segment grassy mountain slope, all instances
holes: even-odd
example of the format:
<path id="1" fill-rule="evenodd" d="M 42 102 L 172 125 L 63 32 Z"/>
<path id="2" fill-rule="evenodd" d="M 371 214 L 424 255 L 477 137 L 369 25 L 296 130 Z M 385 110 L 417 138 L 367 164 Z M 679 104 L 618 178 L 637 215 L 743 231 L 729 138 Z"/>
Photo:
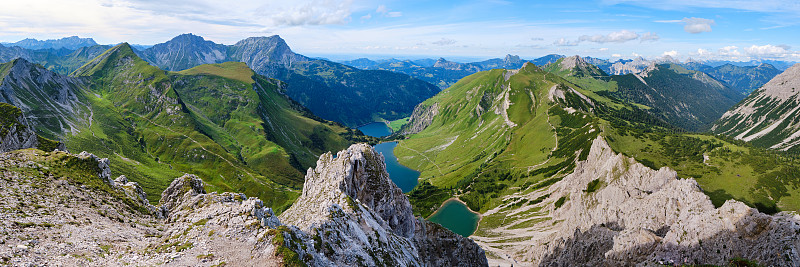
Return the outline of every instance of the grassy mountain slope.
<path id="1" fill-rule="evenodd" d="M 136 56 L 127 44 L 121 44 L 107 51 L 72 74 L 77 77 L 83 77 L 90 85 L 94 122 L 88 129 L 69 139 L 66 145 L 71 149 L 87 150 L 121 165 L 114 168 L 140 183 L 150 196 L 155 196 L 169 184 L 171 178 L 183 172 L 196 174 L 204 179 L 212 190 L 237 191 L 262 198 L 270 205 L 280 209 L 291 202 L 296 194 L 292 189 L 302 183 L 302 170 L 312 165 L 317 156 L 323 152 L 341 149 L 351 142 L 345 138 L 353 134 L 337 124 L 302 116 L 308 113 L 281 93 L 277 82 L 257 75 L 242 63 L 228 63 L 216 65 L 204 65 L 179 73 L 166 72 L 150 65 Z"/>
<path id="2" fill-rule="evenodd" d="M 140 52 L 143 59 L 163 69 L 174 71 L 180 71 L 203 64 L 236 61 L 245 63 L 257 73 L 267 77 L 280 79 L 288 84 L 285 88 L 285 93 L 307 107 L 317 115 L 325 119 L 339 122 L 349 126 L 356 126 L 375 121 L 398 119 L 409 115 L 416 104 L 440 91 L 437 87 L 424 81 L 413 78 L 407 75 L 385 71 L 360 70 L 345 65 L 324 60 L 314 60 L 293 52 L 282 38 L 278 36 L 248 38 L 229 46 L 214 43 L 196 35 L 184 34 Z"/>
<path id="3" fill-rule="evenodd" d="M 421 171 L 421 184 L 410 193 L 416 212 L 426 216 L 451 196 L 457 196 L 473 210 L 481 212 L 493 211 L 491 217 L 483 217 L 476 235 L 486 234 L 480 229 L 491 229 L 531 219 L 534 214 L 511 218 L 503 218 L 507 212 L 536 204 L 542 200 L 515 197 L 547 187 L 575 170 L 576 162 L 584 159 L 593 139 L 601 135 L 617 153 L 623 153 L 652 168 L 669 167 L 675 169 L 680 177 L 694 177 L 716 205 L 721 205 L 725 200 L 735 198 L 767 212 L 800 209 L 800 165 L 797 161 L 737 142 L 706 135 L 685 134 L 673 126 L 633 105 L 609 95 L 600 95 L 533 66 L 527 66 L 518 71 L 496 70 L 474 74 L 421 104 L 439 109 L 428 127 L 400 142 L 395 151 L 400 163 Z"/>
<path id="4" fill-rule="evenodd" d="M 800 64 L 796 64 L 771 80 L 728 111 L 718 120 L 712 128 L 713 133 L 725 134 L 732 137 L 750 142 L 758 146 L 790 151 L 796 153 L 800 151 L 800 115 L 800 70 Z"/>

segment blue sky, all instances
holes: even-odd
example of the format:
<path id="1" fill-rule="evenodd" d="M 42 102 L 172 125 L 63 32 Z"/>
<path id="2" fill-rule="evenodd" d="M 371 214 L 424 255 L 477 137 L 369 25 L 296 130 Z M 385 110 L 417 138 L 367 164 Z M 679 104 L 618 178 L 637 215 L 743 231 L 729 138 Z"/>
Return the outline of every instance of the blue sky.
<path id="1" fill-rule="evenodd" d="M 281 35 L 295 51 L 312 56 L 344 57 L 365 56 L 374 58 L 387 56 L 406 57 L 489 58 L 512 54 L 531 58 L 553 53 L 611 58 L 642 56 L 652 58 L 668 55 L 684 60 L 688 58 L 733 60 L 770 59 L 800 61 L 800 0 L 743 1 L 739 0 L 680 0 L 672 1 L 638 0 L 572 1 L 512 1 L 498 0 L 442 1 L 300 0 L 288 1 L 266 0 L 241 0 L 234 3 L 210 0 L 90 0 L 56 1 L 28 0 L 4 4 L 0 12 L 0 41 L 14 41 L 28 37 L 47 39 L 76 35 L 95 38 L 100 43 L 128 42 L 142 44 L 151 44 L 163 42 L 178 34 L 190 32 L 220 43 L 231 44 L 248 36 Z"/>

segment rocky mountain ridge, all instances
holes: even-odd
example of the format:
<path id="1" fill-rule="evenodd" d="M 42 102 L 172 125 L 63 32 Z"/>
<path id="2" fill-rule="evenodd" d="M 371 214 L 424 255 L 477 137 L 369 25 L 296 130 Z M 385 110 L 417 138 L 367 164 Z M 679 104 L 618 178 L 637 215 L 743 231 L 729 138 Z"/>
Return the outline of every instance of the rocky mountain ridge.
<path id="1" fill-rule="evenodd" d="M 383 156 L 367 144 L 356 144 L 345 150 L 338 152 L 334 158 L 330 152 L 321 156 L 316 168 L 308 170 L 302 194 L 295 204 L 278 217 L 283 223 L 296 226 L 309 235 L 317 234 L 324 246 L 332 246 L 333 250 L 326 252 L 318 248 L 300 252 L 301 257 L 308 255 L 314 258 L 312 265 L 318 266 L 333 265 L 358 265 L 373 266 L 382 265 L 405 266 L 486 266 L 486 259 L 482 249 L 470 240 L 442 228 L 438 225 L 414 217 L 409 201 L 399 188 L 390 180 L 385 168 Z M 352 222 L 360 222 L 357 228 Z"/>
<path id="2" fill-rule="evenodd" d="M 30 62 L 22 58 L 19 58 L 10 62 L 0 65 L 0 102 L 8 103 L 21 108 L 38 132 L 50 138 L 62 139 L 67 135 L 76 133 L 81 128 L 85 127 L 90 119 L 92 113 L 88 110 L 86 99 L 82 97 L 81 91 L 85 89 L 85 85 L 81 80 L 61 75 L 48 70 L 42 66 Z"/>
<path id="3" fill-rule="evenodd" d="M 175 179 L 162 194 L 158 206 L 152 206 L 139 185 L 121 176 L 112 181 L 109 161 L 85 152 L 77 155 L 28 149 L 0 154 L 0 164 L 3 168 L 1 200 L 0 242 L 9 246 L 0 246 L 0 260 L 3 264 L 20 265 L 119 265 L 138 264 L 184 266 L 256 265 L 265 266 L 283 266 L 297 264 L 313 266 L 328 266 L 332 264 L 365 265 L 387 264 L 401 266 L 486 266 L 486 260 L 482 250 L 473 242 L 436 225 L 413 217 L 408 200 L 388 178 L 382 156 L 367 145 L 361 144 L 340 152 L 335 160 L 329 152 L 320 159 L 320 167 L 310 172 L 304 195 L 323 202 L 297 201 L 292 210 L 309 211 L 301 215 L 314 219 L 312 224 L 303 223 L 288 211 L 279 218 L 257 198 L 248 198 L 245 194 L 205 192 L 203 180 L 188 174 Z M 318 181 L 315 176 L 330 178 Z M 324 202 L 338 199 L 339 203 Z"/>
<path id="4" fill-rule="evenodd" d="M 531 223 L 519 223 L 488 231 L 487 235 L 472 237 L 495 255 L 511 255 L 494 263 L 509 263 L 516 265 L 564 266 L 578 262 L 594 266 L 605 265 L 628 266 L 647 264 L 702 264 L 725 265 L 733 258 L 749 259 L 769 266 L 792 266 L 800 264 L 800 239 L 796 234 L 800 229 L 800 216 L 790 213 L 782 213 L 772 216 L 761 213 L 740 202 L 731 200 L 716 209 L 692 178 L 679 179 L 674 171 L 668 168 L 652 170 L 628 157 L 615 153 L 601 137 L 593 141 L 587 160 L 578 162 L 575 171 L 546 189 L 533 191 L 527 195 L 517 195 L 531 199 L 544 199 L 538 204 L 510 211 L 506 216 L 514 216 L 532 210 L 548 211 L 549 215 L 534 216 Z M 500 238 L 526 240 L 516 245 L 500 249 L 489 245 Z M 505 209 L 499 207 L 487 212 L 484 217 Z"/>
<path id="5" fill-rule="evenodd" d="M 789 150 L 800 144 L 800 122 L 797 121 L 800 115 L 800 64 L 796 64 L 775 77 L 723 115 L 712 128 L 715 133 L 724 134 L 762 146 L 774 149 Z"/>

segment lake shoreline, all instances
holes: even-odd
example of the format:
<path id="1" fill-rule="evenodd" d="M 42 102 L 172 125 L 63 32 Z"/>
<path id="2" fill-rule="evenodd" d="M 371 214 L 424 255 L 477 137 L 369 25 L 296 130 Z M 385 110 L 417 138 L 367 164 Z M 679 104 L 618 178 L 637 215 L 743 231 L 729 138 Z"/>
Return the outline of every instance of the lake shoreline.
<path id="1" fill-rule="evenodd" d="M 426 220 L 440 225 L 456 233 L 465 237 L 472 236 L 477 230 L 483 218 L 483 215 L 470 209 L 465 202 L 456 197 L 452 197 L 443 202 L 441 206 L 433 213 L 429 216 Z M 461 210 L 461 215 L 455 214 L 453 209 Z M 474 217 L 474 224 L 468 224 L 463 220 L 472 221 Z M 464 227 L 468 227 L 468 232 L 464 231 Z"/>

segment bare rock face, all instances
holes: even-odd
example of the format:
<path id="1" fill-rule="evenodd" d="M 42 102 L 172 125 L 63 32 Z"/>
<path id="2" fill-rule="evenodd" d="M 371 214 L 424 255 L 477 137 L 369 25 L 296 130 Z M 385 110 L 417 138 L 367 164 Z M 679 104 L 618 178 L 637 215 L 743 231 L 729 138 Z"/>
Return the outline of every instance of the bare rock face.
<path id="1" fill-rule="evenodd" d="M 767 266 L 798 266 L 800 262 L 800 216 L 781 212 L 774 216 L 763 214 L 737 201 L 730 200 L 717 209 L 692 178 L 679 179 L 675 171 L 665 167 L 658 170 L 652 170 L 623 155 L 615 153 L 600 136 L 594 142 L 587 160 L 578 162 L 574 172 L 548 188 L 532 193 L 531 197 L 545 196 L 543 203 L 538 205 L 546 216 L 524 231 L 537 233 L 523 244 L 505 249 L 516 265 L 569 266 L 579 263 L 586 266 L 627 266 L 653 264 L 685 265 L 700 264 L 725 265 L 733 258 L 753 260 Z M 594 189 L 588 190 L 590 183 L 595 183 Z"/>
<path id="2" fill-rule="evenodd" d="M 291 208 L 281 214 L 280 218 L 283 223 L 296 226 L 301 234 L 299 240 L 316 240 L 304 249 L 296 247 L 300 256 L 312 258 L 311 265 L 350 265 L 435 266 L 447 265 L 456 266 L 487 265 L 483 251 L 473 242 L 438 226 L 415 219 L 407 198 L 390 179 L 385 169 L 384 157 L 367 144 L 357 144 L 337 153 L 335 158 L 329 153 L 322 155 L 315 169 L 309 169 L 302 194 Z"/>
<path id="3" fill-rule="evenodd" d="M 435 116 L 439 114 L 439 107 L 437 102 L 431 105 L 426 105 L 422 103 L 417 105 L 413 111 L 408 123 L 401 129 L 401 133 L 407 135 L 418 133 L 425 129 L 432 123 Z"/>
<path id="4" fill-rule="evenodd" d="M 2 111 L 3 115 L 0 119 L 0 152 L 6 152 L 19 149 L 34 148 L 38 145 L 38 140 L 37 135 L 29 125 L 21 110 L 9 104 L 4 103 L 0 103 L 0 111 Z"/>
<path id="5" fill-rule="evenodd" d="M 187 174 L 175 179 L 166 190 L 162 192 L 162 197 L 158 204 L 168 210 L 171 210 L 178 206 L 183 199 L 188 197 L 206 193 L 204 189 L 202 180 L 192 174 Z"/>

